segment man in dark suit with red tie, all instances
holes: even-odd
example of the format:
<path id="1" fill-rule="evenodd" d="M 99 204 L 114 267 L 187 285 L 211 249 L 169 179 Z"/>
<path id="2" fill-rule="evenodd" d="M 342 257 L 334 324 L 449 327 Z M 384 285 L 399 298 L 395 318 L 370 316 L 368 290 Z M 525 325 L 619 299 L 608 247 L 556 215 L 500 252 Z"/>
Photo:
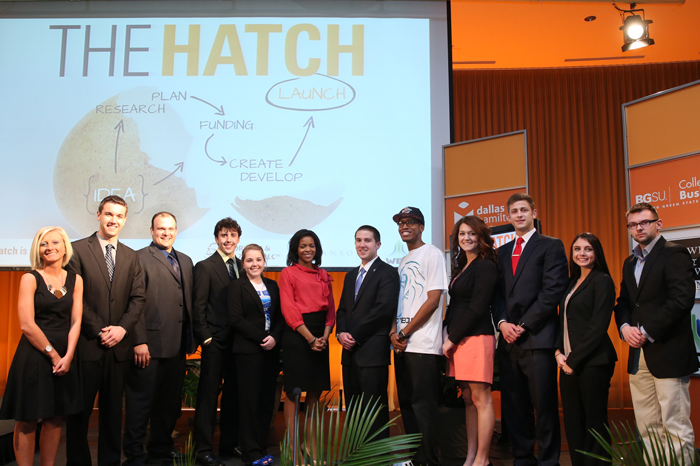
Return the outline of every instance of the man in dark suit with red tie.
<path id="1" fill-rule="evenodd" d="M 237 279 L 245 273 L 240 262 L 234 255 L 241 236 L 241 226 L 234 220 L 227 217 L 216 223 L 214 234 L 217 250 L 208 258 L 197 263 L 194 272 L 194 295 L 193 310 L 194 332 L 197 343 L 202 346 L 202 362 L 196 408 L 193 438 L 197 455 L 197 463 L 202 466 L 223 466 L 222 462 L 212 452 L 212 441 L 216 421 L 217 401 L 221 380 L 224 380 L 221 403 L 219 456 L 241 456 L 238 444 L 238 402 L 235 359 L 232 352 L 233 335 L 228 321 L 227 292 L 230 281 Z"/>
<path id="2" fill-rule="evenodd" d="M 66 417 L 66 437 L 67 465 L 72 466 L 91 466 L 91 456 L 87 437 L 90 417 L 97 393 L 99 392 L 98 466 L 119 466 L 121 459 L 121 431 L 125 365 L 132 354 L 134 329 L 141 316 L 145 299 L 145 294 L 143 273 L 136 252 L 118 241 L 118 236 L 127 219 L 128 206 L 121 197 L 113 195 L 104 198 L 98 207 L 97 218 L 100 229 L 91 236 L 73 243 L 74 253 L 66 269 L 82 276 L 84 285 L 82 326 L 78 344 L 83 395 L 84 412 Z"/>
<path id="3" fill-rule="evenodd" d="M 498 346 L 502 391 L 503 415 L 513 446 L 514 466 L 553 466 L 558 465 L 561 447 L 557 389 L 557 364 L 554 356 L 558 325 L 558 305 L 568 285 L 567 260 L 563 243 L 558 239 L 539 234 L 533 225 L 537 214 L 533 199 L 523 192 L 511 196 L 507 202 L 508 217 L 515 230 L 517 238 L 499 248 L 499 264 L 502 276 L 493 306 L 494 319 L 501 333 Z M 538 445 L 538 457 L 534 456 L 535 440 Z"/>
<path id="4" fill-rule="evenodd" d="M 134 361 L 128 365 L 126 380 L 125 426 L 123 440 L 123 448 L 126 460 L 123 466 L 142 466 L 147 463 L 172 462 L 178 455 L 174 448 L 172 433 L 181 412 L 183 382 L 185 374 L 186 354 L 194 352 L 194 346 L 191 321 L 193 277 L 193 264 L 189 256 L 173 248 L 177 233 L 176 217 L 168 212 L 158 212 L 153 216 L 150 230 L 153 240 L 149 246 L 137 252 L 144 273 L 146 286 L 146 302 L 143 314 L 134 331 Z M 146 452 L 143 448 L 150 420 L 150 434 Z"/>
<path id="5" fill-rule="evenodd" d="M 400 284 L 397 270 L 380 259 L 377 254 L 381 244 L 379 231 L 372 226 L 364 225 L 355 232 L 355 248 L 361 260 L 361 266 L 346 274 L 342 293 L 337 313 L 337 338 L 343 348 L 341 361 L 342 365 L 346 404 L 359 402 L 359 397 L 364 394 L 364 404 L 371 400 L 372 404 L 378 400 L 384 406 L 372 427 L 372 433 L 389 421 L 387 389 L 388 381 L 388 367 L 390 363 L 390 342 L 389 335 L 398 303 Z M 388 428 L 380 437 L 385 438 L 389 436 Z"/>

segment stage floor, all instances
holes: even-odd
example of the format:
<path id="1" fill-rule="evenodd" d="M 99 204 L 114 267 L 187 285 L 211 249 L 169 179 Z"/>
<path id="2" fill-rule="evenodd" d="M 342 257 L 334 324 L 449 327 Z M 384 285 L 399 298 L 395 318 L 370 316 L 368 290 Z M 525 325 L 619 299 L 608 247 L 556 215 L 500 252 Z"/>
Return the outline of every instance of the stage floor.
<path id="1" fill-rule="evenodd" d="M 284 434 L 284 428 L 283 413 L 279 412 L 276 419 L 274 429 L 270 429 L 269 436 L 269 453 L 275 457 L 275 465 L 279 465 L 279 455 L 280 451 L 279 444 Z M 192 429 L 189 419 L 194 416 L 194 410 L 188 410 L 183 413 L 176 426 L 177 436 L 174 441 L 176 449 L 183 448 Z M 492 442 L 490 457 L 494 466 L 512 466 L 512 456 L 508 446 L 499 445 L 494 438 Z M 97 466 L 97 457 L 98 413 L 95 409 L 91 418 L 88 436 L 91 448 L 93 466 Z M 612 422 L 627 421 L 634 421 L 632 409 L 610 409 L 610 418 Z M 560 466 L 572 466 L 562 422 L 562 452 L 560 460 Z M 62 466 L 66 465 L 65 456 L 65 428 L 62 435 L 56 462 L 56 466 Z M 238 458 L 223 459 L 227 466 L 242 466 L 243 462 Z M 461 461 L 447 458 L 443 458 L 442 464 L 446 466 L 461 466 Z M 215 452 L 218 451 L 218 428 L 213 443 Z M 34 461 L 34 466 L 40 466 L 38 451 Z M 399 427 L 393 426 L 392 435 L 400 432 Z M 396 411 L 390 414 L 392 418 L 401 412 Z M 496 422 L 496 430 L 500 431 L 500 422 Z M 16 466 L 17 462 L 11 462 L 6 465 Z"/>

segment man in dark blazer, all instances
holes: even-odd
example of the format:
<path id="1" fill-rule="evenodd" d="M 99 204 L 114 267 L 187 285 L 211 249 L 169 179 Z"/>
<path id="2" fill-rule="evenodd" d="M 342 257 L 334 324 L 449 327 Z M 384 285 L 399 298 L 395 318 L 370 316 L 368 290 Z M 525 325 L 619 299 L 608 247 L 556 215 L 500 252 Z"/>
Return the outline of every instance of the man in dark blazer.
<path id="1" fill-rule="evenodd" d="M 560 432 L 557 390 L 557 366 L 554 355 L 558 326 L 557 308 L 568 283 L 567 260 L 563 243 L 558 239 L 539 234 L 533 225 L 537 214 L 532 197 L 523 193 L 511 195 L 507 202 L 508 217 L 516 232 L 517 238 L 499 248 L 499 264 L 502 275 L 493 306 L 494 319 L 501 333 L 499 341 L 499 364 L 502 387 L 502 406 L 504 419 L 512 442 L 515 466 L 538 465 L 553 466 L 558 464 L 560 453 Z M 533 456 L 535 441 L 538 445 L 538 457 Z"/>
<path id="2" fill-rule="evenodd" d="M 337 312 L 337 338 L 343 347 L 341 360 L 346 403 L 349 404 L 355 397 L 355 403 L 359 403 L 359 397 L 364 394 L 364 405 L 371 399 L 373 403 L 378 400 L 384 406 L 372 427 L 372 433 L 389 421 L 387 388 L 388 382 L 388 367 L 390 363 L 390 333 L 394 315 L 397 309 L 400 286 L 397 269 L 383 262 L 376 253 L 381 245 L 379 231 L 372 226 L 364 225 L 355 232 L 355 247 L 362 265 L 346 274 L 342 294 Z M 379 438 L 387 438 L 389 434 L 388 429 Z"/>
<path id="3" fill-rule="evenodd" d="M 197 454 L 197 462 L 202 466 L 222 466 L 221 461 L 212 453 L 212 440 L 216 422 L 217 400 L 222 379 L 224 380 L 221 403 L 219 456 L 240 456 L 240 450 L 238 446 L 238 403 L 235 360 L 232 353 L 233 334 L 228 321 L 227 289 L 231 281 L 240 277 L 244 272 L 240 261 L 234 256 L 241 234 L 241 229 L 238 223 L 230 218 L 224 218 L 215 225 L 214 234 L 217 250 L 208 258 L 196 263 L 194 275 L 194 294 L 193 311 L 194 333 L 197 343 L 202 346 L 202 362 L 196 408 L 193 440 Z"/>
<path id="4" fill-rule="evenodd" d="M 623 338 L 630 346 L 628 365 L 630 388 L 636 419 L 641 435 L 649 448 L 651 444 L 646 426 L 663 436 L 665 428 L 673 440 L 678 458 L 684 455 L 686 464 L 690 464 L 694 451 L 694 433 L 690 418 L 689 376 L 698 370 L 698 361 L 691 328 L 691 310 L 694 304 L 695 290 L 692 258 L 685 247 L 666 241 L 659 233 L 663 224 L 655 208 L 646 202 L 632 207 L 627 213 L 627 226 L 631 236 L 638 244 L 623 265 L 623 279 L 615 312 L 617 324 Z"/>
<path id="5" fill-rule="evenodd" d="M 189 256 L 172 248 L 177 235 L 176 217 L 168 211 L 154 214 L 150 231 L 153 239 L 151 245 L 137 252 L 144 273 L 146 289 L 146 301 L 144 311 L 134 331 L 134 362 L 127 366 L 126 387 L 125 426 L 123 440 L 123 448 L 126 459 L 124 466 L 139 465 L 161 461 L 172 462 L 177 455 L 173 448 L 172 432 L 181 413 L 182 389 L 185 374 L 186 354 L 195 351 L 191 322 L 193 277 L 193 263 Z M 150 435 L 146 452 L 143 447 L 150 419 Z"/>
<path id="6" fill-rule="evenodd" d="M 143 272 L 136 253 L 118 240 L 119 233 L 126 221 L 128 208 L 126 202 L 118 196 L 104 197 L 98 208 L 97 217 L 100 229 L 91 236 L 73 243 L 74 253 L 66 269 L 82 276 L 84 285 L 82 326 L 78 344 L 84 404 L 84 412 L 67 417 L 66 440 L 67 462 L 69 466 L 91 466 L 91 458 L 87 435 L 89 422 L 96 396 L 99 391 L 99 417 L 98 466 L 119 466 L 121 458 L 122 400 L 124 388 L 125 365 L 132 354 L 132 337 L 137 323 L 142 313 L 145 297 Z"/>

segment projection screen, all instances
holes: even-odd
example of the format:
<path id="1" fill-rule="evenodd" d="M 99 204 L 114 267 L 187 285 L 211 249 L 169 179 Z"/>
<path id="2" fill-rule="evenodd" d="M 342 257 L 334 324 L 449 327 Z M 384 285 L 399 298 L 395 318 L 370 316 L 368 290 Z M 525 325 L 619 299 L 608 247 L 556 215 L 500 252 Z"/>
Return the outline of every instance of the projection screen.
<path id="1" fill-rule="evenodd" d="M 56 225 L 65 228 L 72 240 L 90 235 L 97 229 L 96 210 L 101 199 L 110 193 L 122 196 L 129 204 L 128 219 L 119 239 L 136 250 L 150 244 L 149 226 L 154 213 L 167 210 L 177 215 L 179 232 L 175 247 L 199 261 L 215 251 L 213 232 L 217 220 L 231 216 L 243 227 L 239 249 L 252 242 L 264 246 L 270 267 L 284 267 L 290 236 L 301 227 L 315 230 L 324 248 L 323 267 L 350 267 L 359 263 L 353 246 L 354 229 L 363 224 L 374 225 L 382 234 L 381 257 L 398 259 L 404 254 L 392 216 L 405 206 L 420 207 L 427 219 L 424 241 L 441 243 L 441 146 L 450 142 L 447 23 L 445 2 L 393 1 L 304 2 L 300 1 L 87 1 L 79 2 L 2 2 L 0 13 L 0 83 L 4 96 L 0 111 L 2 222 L 0 229 L 0 267 L 28 266 L 32 236 L 41 226 Z"/>

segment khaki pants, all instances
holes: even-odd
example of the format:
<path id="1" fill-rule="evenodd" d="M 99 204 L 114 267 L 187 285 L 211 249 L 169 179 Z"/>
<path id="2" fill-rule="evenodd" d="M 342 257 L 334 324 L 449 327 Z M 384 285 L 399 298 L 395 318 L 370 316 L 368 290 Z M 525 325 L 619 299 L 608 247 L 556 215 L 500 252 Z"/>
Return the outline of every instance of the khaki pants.
<path id="1" fill-rule="evenodd" d="M 689 376 L 678 378 L 655 378 L 648 370 L 644 356 L 644 352 L 640 350 L 639 369 L 636 374 L 629 375 L 631 393 L 636 421 L 642 438 L 651 456 L 651 440 L 647 430 L 654 429 L 661 437 L 663 445 L 667 450 L 667 442 L 664 429 L 668 430 L 674 443 L 674 448 L 680 464 L 681 460 L 681 455 L 685 455 L 685 464 L 689 465 L 694 453 L 694 433 L 690 418 Z"/>

